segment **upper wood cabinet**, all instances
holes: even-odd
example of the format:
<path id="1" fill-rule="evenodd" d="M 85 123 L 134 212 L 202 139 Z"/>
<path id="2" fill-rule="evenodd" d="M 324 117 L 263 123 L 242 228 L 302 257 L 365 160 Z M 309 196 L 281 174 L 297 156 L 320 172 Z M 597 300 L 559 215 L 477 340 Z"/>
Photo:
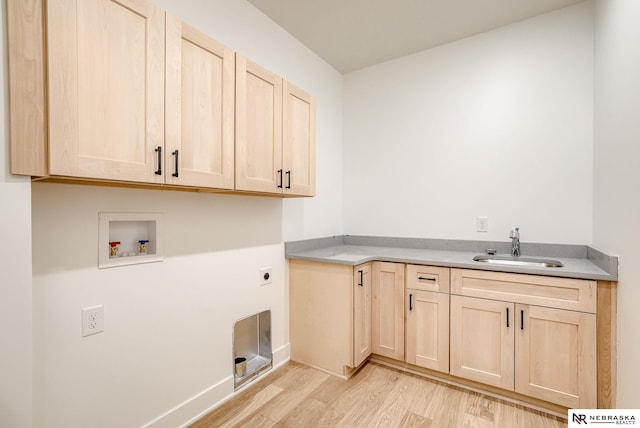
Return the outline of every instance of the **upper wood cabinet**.
<path id="1" fill-rule="evenodd" d="M 262 67 L 236 53 L 236 189 L 246 191 L 270 193 L 280 193 L 286 195 L 313 196 L 315 192 L 315 98 Z"/>
<path id="2" fill-rule="evenodd" d="M 47 2 L 47 32 L 49 117 L 49 174 L 61 176 L 160 183 L 164 177 L 156 173 L 160 167 L 157 149 L 164 147 L 164 48 L 165 14 L 160 8 L 145 0 L 57 0 Z"/>
<path id="3" fill-rule="evenodd" d="M 282 193 L 282 78 L 240 55 L 236 53 L 236 186 L 238 190 L 272 193 Z"/>
<path id="4" fill-rule="evenodd" d="M 166 86 L 165 107 L 166 113 L 165 170 L 166 182 L 170 184 L 227 189 L 234 189 L 234 146 L 235 56 L 233 51 L 167 13 L 166 18 Z"/>
<path id="5" fill-rule="evenodd" d="M 283 193 L 288 195 L 311 196 L 315 195 L 315 98 L 301 89 L 284 80 L 283 85 L 283 167 Z"/>
<path id="6" fill-rule="evenodd" d="M 315 191 L 315 98 L 256 64 L 238 56 L 233 51 L 168 14 L 148 0 L 7 0 L 10 70 L 11 172 L 17 174 L 59 179 L 164 185 L 177 189 L 181 187 L 243 191 L 290 196 L 312 196 Z"/>

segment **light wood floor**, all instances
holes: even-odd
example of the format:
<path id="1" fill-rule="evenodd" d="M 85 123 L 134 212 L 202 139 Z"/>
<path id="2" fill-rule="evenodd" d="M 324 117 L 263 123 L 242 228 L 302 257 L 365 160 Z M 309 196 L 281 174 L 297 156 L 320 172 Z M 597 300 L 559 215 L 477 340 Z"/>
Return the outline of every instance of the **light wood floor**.
<path id="1" fill-rule="evenodd" d="M 212 427 L 288 427 L 292 426 L 311 427 L 486 427 L 525 428 L 566 427 L 565 420 L 486 396 L 429 380 L 370 362 L 348 381 L 343 380 L 300 364 L 290 362 L 269 375 L 256 381 L 244 391 L 190 426 L 195 428 Z"/>

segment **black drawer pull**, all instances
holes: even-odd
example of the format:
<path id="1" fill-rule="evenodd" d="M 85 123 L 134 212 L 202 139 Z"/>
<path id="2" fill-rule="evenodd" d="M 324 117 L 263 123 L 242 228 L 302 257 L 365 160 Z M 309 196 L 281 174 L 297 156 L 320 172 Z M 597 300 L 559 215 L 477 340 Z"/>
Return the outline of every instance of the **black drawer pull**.
<path id="1" fill-rule="evenodd" d="M 521 310 L 521 330 L 525 329 L 524 328 L 524 312 L 525 311 Z"/>
<path id="2" fill-rule="evenodd" d="M 358 271 L 359 275 L 359 281 L 358 285 L 362 287 L 363 287 L 364 283 L 363 285 L 363 270 L 360 270 Z"/>
<path id="3" fill-rule="evenodd" d="M 409 309 L 411 312 L 412 308 L 412 296 L 414 295 L 410 294 L 409 297 Z"/>
<path id="4" fill-rule="evenodd" d="M 506 326 L 508 329 L 510 325 L 509 324 L 509 309 L 507 306 L 506 311 Z"/>
<path id="5" fill-rule="evenodd" d="M 175 172 L 171 175 L 174 177 L 179 177 L 179 152 L 177 148 L 173 153 L 171 154 L 175 156 Z"/>
<path id="6" fill-rule="evenodd" d="M 431 281 L 435 282 L 436 280 L 436 278 L 428 277 L 423 277 L 421 276 L 417 278 L 422 281 Z"/>
<path id="7" fill-rule="evenodd" d="M 284 170 L 280 169 L 276 172 L 279 174 L 279 185 L 278 183 L 277 188 L 283 188 L 283 171 Z"/>
<path id="8" fill-rule="evenodd" d="M 155 149 L 155 153 L 156 151 L 158 155 L 158 168 L 155 172 L 156 175 L 162 175 L 162 148 L 163 147 L 159 146 Z"/>

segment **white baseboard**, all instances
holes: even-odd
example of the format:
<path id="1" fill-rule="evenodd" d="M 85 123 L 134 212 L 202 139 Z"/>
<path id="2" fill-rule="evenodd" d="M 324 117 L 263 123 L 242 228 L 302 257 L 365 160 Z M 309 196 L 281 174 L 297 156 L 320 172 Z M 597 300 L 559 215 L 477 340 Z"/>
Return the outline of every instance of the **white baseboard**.
<path id="1" fill-rule="evenodd" d="M 273 368 L 279 367 L 290 360 L 290 344 L 286 342 L 286 344 L 272 352 Z"/>
<path id="2" fill-rule="evenodd" d="M 254 383 L 255 379 L 236 391 L 234 391 L 234 380 L 233 375 L 223 379 L 196 395 L 144 425 L 143 428 L 174 428 L 178 426 L 185 427 L 199 419 L 214 409 L 235 396 L 246 388 L 250 387 Z M 256 377 L 257 380 L 268 375 L 275 369 L 283 365 L 289 361 L 290 357 L 290 345 L 287 343 L 272 352 L 273 368 Z"/>

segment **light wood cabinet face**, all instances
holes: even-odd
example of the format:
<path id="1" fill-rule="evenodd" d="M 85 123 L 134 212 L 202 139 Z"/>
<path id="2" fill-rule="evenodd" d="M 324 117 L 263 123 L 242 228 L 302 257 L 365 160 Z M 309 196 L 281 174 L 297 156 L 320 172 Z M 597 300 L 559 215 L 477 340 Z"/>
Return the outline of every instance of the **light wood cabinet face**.
<path id="1" fill-rule="evenodd" d="M 445 293 L 449 293 L 450 289 L 450 269 L 440 267 L 417 265 L 406 265 L 406 287 L 409 289 L 415 289 Z"/>
<path id="2" fill-rule="evenodd" d="M 357 367 L 368 358 L 371 353 L 371 303 L 372 299 L 371 288 L 371 263 L 354 267 L 354 285 L 353 290 L 354 294 L 353 303 L 353 328 L 354 334 L 353 357 L 352 367 Z"/>
<path id="3" fill-rule="evenodd" d="M 596 281 L 522 274 L 462 269 L 451 269 L 451 293 L 454 294 L 542 306 L 595 313 L 597 285 Z"/>
<path id="4" fill-rule="evenodd" d="M 514 317 L 515 304 L 511 303 L 452 295 L 451 300 L 451 312 L 450 325 L 451 331 L 450 354 L 451 374 L 502 388 L 513 390 L 514 386 Z"/>
<path id="5" fill-rule="evenodd" d="M 41 0 L 6 0 L 6 23 L 8 43 L 9 71 L 9 102 L 11 173 L 35 176 L 45 176 L 48 171 L 48 161 L 45 148 L 48 136 L 47 125 L 46 92 L 46 54 L 43 24 L 46 18 Z"/>
<path id="6" fill-rule="evenodd" d="M 315 192 L 315 98 L 289 82 L 284 81 L 283 86 L 284 93 L 283 118 L 283 149 L 284 193 L 303 196 L 313 196 Z"/>
<path id="7" fill-rule="evenodd" d="M 295 260 L 289 260 L 289 310 L 291 359 L 341 376 L 345 376 L 345 367 L 351 366 L 353 359 L 353 285 L 353 266 Z"/>
<path id="8" fill-rule="evenodd" d="M 452 291 L 472 295 L 493 297 L 498 295 L 521 302 L 543 302 L 556 305 L 556 308 L 456 295 L 451 295 L 451 374 L 511 390 L 529 396 L 571 408 L 596 408 L 598 395 L 596 356 L 596 315 L 564 308 L 582 308 L 595 311 L 594 281 L 452 269 Z M 511 365 L 505 363 L 504 358 L 509 352 Z M 506 287 L 507 282 L 514 286 Z"/>
<path id="9" fill-rule="evenodd" d="M 155 148 L 164 146 L 164 48 L 165 16 L 163 10 L 144 0 L 59 0 L 48 2 L 48 39 L 50 173 L 54 175 L 145 182 L 163 182 L 163 177 L 154 173 L 159 167 Z"/>
<path id="10" fill-rule="evenodd" d="M 404 361 L 404 264 L 377 262 L 373 262 L 372 292 L 372 353 Z"/>
<path id="11" fill-rule="evenodd" d="M 234 150 L 235 56 L 232 50 L 167 14 L 166 33 L 166 137 L 165 172 L 166 182 L 172 184 L 225 189 L 234 189 Z"/>
<path id="12" fill-rule="evenodd" d="M 120 185 L 142 183 L 174 189 L 187 187 L 297 196 L 314 196 L 315 189 L 315 97 L 250 61 L 168 14 L 147 0 L 7 0 L 9 55 L 11 173 L 78 182 L 96 181 Z"/>
<path id="13" fill-rule="evenodd" d="M 411 289 L 406 289 L 407 306 L 406 317 L 406 361 L 411 364 L 447 373 L 449 372 L 449 294 L 440 293 Z"/>
<path id="14" fill-rule="evenodd" d="M 282 82 L 281 78 L 240 55 L 236 53 L 236 186 L 238 190 L 282 193 Z"/>
<path id="15" fill-rule="evenodd" d="M 438 281 L 426 281 L 429 289 L 445 289 L 447 272 L 436 268 L 393 263 L 373 262 L 354 267 L 290 260 L 291 348 L 292 359 L 342 375 L 348 372 L 345 367 L 357 367 L 372 353 L 521 394 L 569 408 L 597 408 L 601 387 L 598 383 L 596 314 L 564 309 L 565 301 L 558 302 L 560 309 L 472 296 L 467 296 L 424 290 L 425 282 L 416 277 L 428 272 L 439 275 Z M 463 275 L 453 275 L 451 289 L 479 293 L 491 279 L 489 274 L 484 276 L 480 287 L 460 287 L 459 280 L 474 277 L 474 272 Z M 548 293 L 539 289 L 532 299 L 553 299 L 559 286 L 575 286 L 561 277 L 555 285 L 550 277 Z M 523 274 L 521 283 L 528 286 L 547 280 Z M 585 287 L 576 287 L 589 291 L 591 281 L 583 281 Z M 523 300 L 533 297 L 523 294 L 517 297 Z M 351 291 L 347 290 L 347 279 L 351 282 Z M 504 279 L 503 273 L 494 273 L 500 279 Z M 510 274 L 509 281 L 518 279 Z"/>
<path id="16" fill-rule="evenodd" d="M 518 324 L 516 331 L 516 354 L 515 391 L 521 393 L 559 404 L 571 408 L 595 408 L 597 403 L 596 390 L 596 342 L 596 316 L 592 314 L 525 305 L 516 305 Z"/>

